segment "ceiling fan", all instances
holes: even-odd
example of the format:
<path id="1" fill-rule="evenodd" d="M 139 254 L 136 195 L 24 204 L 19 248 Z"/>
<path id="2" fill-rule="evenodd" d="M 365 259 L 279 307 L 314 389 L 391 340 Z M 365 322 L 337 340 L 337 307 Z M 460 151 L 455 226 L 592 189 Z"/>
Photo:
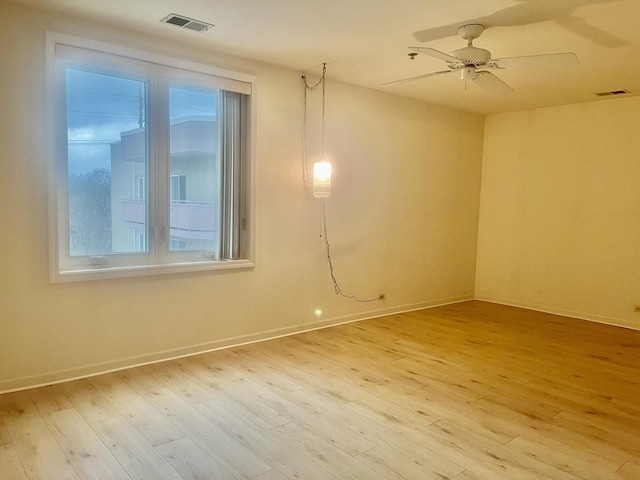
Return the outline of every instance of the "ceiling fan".
<path id="1" fill-rule="evenodd" d="M 412 59 L 418 54 L 424 54 L 446 62 L 448 70 L 438 71 L 386 83 L 380 85 L 384 87 L 426 78 L 448 74 L 455 71 L 459 71 L 461 80 L 465 81 L 465 86 L 469 81 L 492 93 L 508 93 L 513 91 L 512 87 L 491 72 L 492 70 L 525 67 L 571 66 L 579 63 L 577 56 L 571 52 L 499 58 L 492 58 L 492 54 L 488 50 L 474 46 L 472 41 L 480 36 L 484 30 L 484 26 L 479 24 L 470 24 L 459 27 L 458 33 L 467 43 L 466 47 L 456 50 L 449 54 L 427 47 L 409 47 L 413 53 L 408 54 Z"/>

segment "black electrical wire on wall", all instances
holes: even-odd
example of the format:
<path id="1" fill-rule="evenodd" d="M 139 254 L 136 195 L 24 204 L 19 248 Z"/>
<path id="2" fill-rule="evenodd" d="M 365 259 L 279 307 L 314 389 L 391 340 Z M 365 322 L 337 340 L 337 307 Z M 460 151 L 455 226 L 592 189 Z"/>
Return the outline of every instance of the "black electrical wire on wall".
<path id="1" fill-rule="evenodd" d="M 325 100 L 326 88 L 326 63 L 324 63 L 321 76 L 317 83 L 313 85 L 308 84 L 306 76 L 302 74 L 302 79 L 304 83 L 304 104 L 302 142 L 302 158 L 303 180 L 305 184 L 311 186 L 313 183 L 309 170 L 307 151 L 307 93 L 315 91 L 321 85 L 322 97 L 321 140 L 321 154 L 320 158 L 324 158 L 325 130 L 325 108 L 326 104 Z M 334 288 L 335 294 L 355 301 L 363 303 L 375 302 L 384 298 L 382 294 L 374 298 L 362 299 L 354 295 L 344 293 L 337 280 L 335 275 L 330 245 L 328 237 L 327 228 L 326 203 L 323 197 L 321 201 L 322 227 L 322 231 L 321 235 L 324 239 L 326 251 L 326 255 L 331 278 Z"/>

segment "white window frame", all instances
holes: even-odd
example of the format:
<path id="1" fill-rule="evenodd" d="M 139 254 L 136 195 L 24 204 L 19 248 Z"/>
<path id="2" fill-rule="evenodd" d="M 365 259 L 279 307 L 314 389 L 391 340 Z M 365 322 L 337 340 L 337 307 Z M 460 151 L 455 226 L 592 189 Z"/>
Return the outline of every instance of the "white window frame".
<path id="1" fill-rule="evenodd" d="M 170 57 L 54 32 L 46 32 L 47 86 L 47 138 L 50 145 L 48 163 L 49 199 L 50 282 L 62 282 L 204 270 L 250 268 L 254 267 L 255 235 L 254 172 L 256 87 L 256 76 Z M 200 80 L 203 86 L 249 94 L 249 101 L 242 113 L 249 116 L 242 138 L 242 149 L 245 153 L 241 162 L 243 171 L 239 198 L 237 180 L 228 189 L 237 205 L 241 205 L 241 217 L 235 209 L 222 209 L 223 223 L 235 222 L 239 227 L 234 248 L 229 240 L 221 239 L 222 259 L 217 259 L 209 251 L 169 254 L 169 227 L 151 215 L 149 219 L 149 242 L 155 247 L 146 253 L 119 253 L 95 256 L 70 256 L 68 234 L 68 179 L 66 147 L 66 122 L 59 120 L 65 118 L 64 91 L 66 87 L 61 77 L 66 61 L 75 61 L 127 71 L 127 63 L 139 69 L 141 63 L 160 78 L 170 75 L 168 83 L 193 82 L 195 78 Z M 170 185 L 168 181 L 163 189 L 157 181 L 155 185 L 147 184 L 146 199 L 153 193 L 160 203 L 169 197 Z M 223 138 L 220 147 L 225 148 Z M 158 246 L 164 242 L 164 250 Z"/>

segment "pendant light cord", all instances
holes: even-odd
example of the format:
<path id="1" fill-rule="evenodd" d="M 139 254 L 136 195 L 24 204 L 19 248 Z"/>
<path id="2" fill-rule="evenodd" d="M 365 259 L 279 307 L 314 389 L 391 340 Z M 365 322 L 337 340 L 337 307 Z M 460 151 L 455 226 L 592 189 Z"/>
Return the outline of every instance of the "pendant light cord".
<path id="1" fill-rule="evenodd" d="M 313 85 L 309 85 L 306 76 L 302 74 L 302 79 L 304 82 L 304 101 L 303 124 L 303 137 L 302 141 L 303 145 L 302 157 L 303 177 L 304 182 L 308 185 L 312 185 L 312 179 L 309 170 L 307 151 L 307 92 L 312 92 L 321 86 L 322 96 L 321 142 L 321 158 L 324 158 L 325 148 L 325 115 L 326 67 L 326 63 L 323 63 L 323 67 L 322 74 L 318 82 Z"/>
<path id="2" fill-rule="evenodd" d="M 326 63 L 323 63 L 322 74 L 318 82 L 313 85 L 308 84 L 306 76 L 302 74 L 302 79 L 304 82 L 304 101 L 302 151 L 302 156 L 303 182 L 310 187 L 313 183 L 309 170 L 307 151 L 307 94 L 316 90 L 321 86 L 322 96 L 321 143 L 321 158 L 325 157 L 325 125 Z M 326 206 L 324 197 L 321 201 L 322 223 L 322 230 L 321 235 L 324 239 L 326 251 L 326 255 L 331 278 L 334 288 L 335 294 L 358 302 L 365 303 L 377 301 L 383 299 L 385 295 L 380 295 L 374 298 L 366 299 L 362 299 L 354 295 L 347 294 L 343 292 L 337 280 L 335 275 L 327 229 Z"/>

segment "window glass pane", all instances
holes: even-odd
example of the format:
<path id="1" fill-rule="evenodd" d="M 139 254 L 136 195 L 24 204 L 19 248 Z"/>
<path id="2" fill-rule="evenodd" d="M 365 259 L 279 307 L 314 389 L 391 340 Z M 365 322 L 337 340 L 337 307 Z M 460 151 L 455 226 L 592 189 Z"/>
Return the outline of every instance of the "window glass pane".
<path id="1" fill-rule="evenodd" d="M 217 111 L 218 91 L 171 87 L 170 92 L 170 186 L 170 251 L 189 250 L 200 250 L 217 253 L 219 246 L 220 175 L 219 170 Z"/>
<path id="2" fill-rule="evenodd" d="M 147 216 L 146 189 L 147 167 L 145 83 L 137 80 L 76 69 L 68 68 L 66 72 L 67 88 L 67 126 L 69 193 L 69 234 L 70 256 L 147 251 Z"/>

